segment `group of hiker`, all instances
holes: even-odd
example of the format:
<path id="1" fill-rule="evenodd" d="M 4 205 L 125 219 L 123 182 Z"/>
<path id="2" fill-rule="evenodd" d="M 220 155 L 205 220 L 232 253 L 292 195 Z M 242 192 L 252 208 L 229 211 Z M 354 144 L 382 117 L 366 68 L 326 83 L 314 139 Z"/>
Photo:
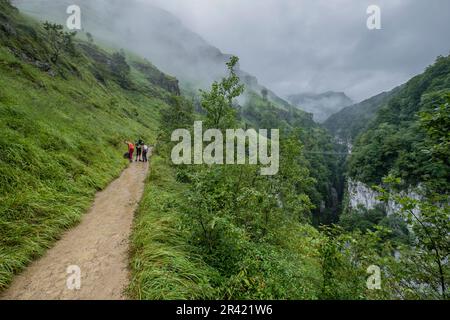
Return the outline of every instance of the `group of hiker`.
<path id="1" fill-rule="evenodd" d="M 131 162 L 133 162 L 133 156 L 135 152 L 136 154 L 135 162 L 148 162 L 148 160 L 149 146 L 141 139 L 135 142 L 137 143 L 133 143 L 129 141 L 125 141 L 128 147 L 128 151 L 124 156 Z"/>

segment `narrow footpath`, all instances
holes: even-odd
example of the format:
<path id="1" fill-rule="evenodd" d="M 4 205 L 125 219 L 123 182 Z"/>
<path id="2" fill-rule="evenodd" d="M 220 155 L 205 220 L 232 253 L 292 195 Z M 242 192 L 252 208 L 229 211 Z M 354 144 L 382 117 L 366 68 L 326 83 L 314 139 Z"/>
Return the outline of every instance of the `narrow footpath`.
<path id="1" fill-rule="evenodd" d="M 84 216 L 80 224 L 64 234 L 61 239 L 41 258 L 33 263 L 21 274 L 16 277 L 10 288 L 0 295 L 0 299 L 12 300 L 126 300 L 124 292 L 129 282 L 128 260 L 129 242 L 135 212 L 143 193 L 145 179 L 149 169 L 146 163 L 133 163 L 113 182 L 103 191 L 98 193 L 91 208 Z M 76 290 L 78 270 L 81 277 L 80 289 Z"/>

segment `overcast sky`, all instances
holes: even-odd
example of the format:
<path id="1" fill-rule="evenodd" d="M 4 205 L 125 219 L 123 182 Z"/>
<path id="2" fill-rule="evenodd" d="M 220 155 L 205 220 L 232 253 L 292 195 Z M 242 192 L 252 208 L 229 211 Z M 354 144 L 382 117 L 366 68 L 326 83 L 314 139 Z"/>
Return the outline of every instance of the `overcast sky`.
<path id="1" fill-rule="evenodd" d="M 282 96 L 305 92 L 344 91 L 354 100 L 359 101 L 401 84 L 420 73 L 440 55 L 450 54 L 450 0 L 259 0 L 141 0 L 154 4 L 178 16 L 185 25 L 224 52 L 239 55 L 242 68 L 258 77 L 261 82 Z M 365 11 L 371 3 L 381 7 L 382 30 L 368 30 L 366 23 L 368 16 Z"/>

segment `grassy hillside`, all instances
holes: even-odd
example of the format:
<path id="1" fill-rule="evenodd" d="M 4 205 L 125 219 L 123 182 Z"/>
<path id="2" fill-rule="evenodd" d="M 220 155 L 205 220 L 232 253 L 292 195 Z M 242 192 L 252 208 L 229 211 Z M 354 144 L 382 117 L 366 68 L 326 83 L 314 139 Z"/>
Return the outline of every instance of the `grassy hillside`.
<path id="1" fill-rule="evenodd" d="M 234 102 L 238 95 L 238 80 L 233 69 L 238 60 L 230 59 L 229 76 L 202 93 L 202 112 L 196 114 L 193 102 L 181 97 L 177 79 L 166 75 L 149 62 L 133 54 L 99 47 L 96 43 L 77 40 L 64 33 L 56 35 L 62 45 L 55 56 L 54 36 L 39 23 L 24 17 L 5 0 L 0 0 L 0 190 L 0 290 L 6 288 L 14 275 L 53 244 L 63 231 L 75 225 L 92 202 L 95 192 L 105 187 L 128 163 L 121 157 L 125 149 L 124 140 L 141 138 L 156 145 L 151 171 L 135 222 L 130 255 L 131 279 L 128 295 L 138 299 L 411 299 L 447 298 L 438 283 L 448 283 L 448 267 L 444 266 L 445 275 L 436 272 L 434 254 L 425 233 L 415 228 L 418 241 L 412 246 L 400 247 L 389 240 L 388 228 L 375 228 L 369 232 L 353 231 L 347 232 L 338 227 L 319 227 L 320 223 L 334 221 L 336 211 L 336 189 L 341 182 L 337 174 L 332 138 L 305 113 L 270 101 L 270 92 L 252 92 L 237 110 Z M 172 146 L 170 135 L 177 128 L 192 129 L 194 119 L 205 119 L 205 127 L 223 128 L 252 126 L 262 128 L 280 128 L 280 170 L 276 176 L 261 176 L 257 165 L 221 165 L 174 166 L 169 159 Z M 376 142 L 407 137 L 415 127 L 417 111 L 431 107 L 448 91 L 448 58 L 442 58 L 423 75 L 416 78 L 379 113 L 370 130 L 389 127 L 394 134 L 390 136 L 383 131 L 361 138 L 356 146 L 364 156 L 356 168 L 364 173 L 371 169 L 361 164 L 376 159 L 378 154 L 364 148 Z M 447 136 L 448 114 L 447 105 L 427 117 L 429 134 L 434 145 L 432 153 L 439 156 L 446 155 L 448 141 L 440 141 L 443 132 Z M 448 207 L 424 202 L 427 226 L 439 225 L 432 241 L 448 246 L 448 221 Z M 383 288 L 374 291 L 367 288 L 367 267 L 371 265 L 383 266 Z M 387 144 L 391 155 L 405 145 Z M 421 147 L 429 141 L 418 139 Z M 217 110 L 222 116 L 216 120 Z"/>
<path id="2" fill-rule="evenodd" d="M 336 227 L 314 228 L 311 224 L 311 211 L 314 205 L 310 192 L 321 183 L 312 178 L 305 146 L 299 142 L 297 129 L 286 119 L 285 123 L 289 130 L 283 130 L 280 143 L 280 173 L 272 177 L 260 176 L 257 167 L 245 165 L 239 166 L 172 166 L 170 160 L 171 144 L 169 138 L 174 128 L 192 128 L 192 117 L 201 117 L 207 123 L 214 118 L 214 113 L 194 114 L 192 106 L 179 102 L 163 112 L 161 130 L 146 191 L 137 216 L 132 243 L 131 259 L 132 279 L 129 289 L 130 296 L 139 299 L 384 299 L 440 297 L 434 285 L 438 278 L 434 272 L 419 272 L 409 263 L 417 261 L 416 252 L 409 247 L 399 248 L 388 239 L 388 228 L 379 228 L 364 233 L 360 231 L 346 232 Z M 381 265 L 389 277 L 383 277 L 382 290 L 368 290 L 366 285 L 368 265 Z M 410 289 L 409 284 L 423 281 L 433 284 L 426 291 Z M 277 112 L 266 105 L 267 109 L 261 109 L 262 120 L 274 120 L 268 116 Z M 396 259 L 391 253 L 398 249 L 404 259 Z M 243 125 L 241 118 L 235 117 L 236 126 Z M 233 107 L 230 103 L 224 106 L 229 113 Z M 426 265 L 432 271 L 434 265 L 428 261 Z M 215 102 L 225 101 L 219 98 Z M 228 117 L 221 121 L 230 121 Z"/>
<path id="3" fill-rule="evenodd" d="M 63 231 L 77 223 L 90 204 L 95 192 L 106 186 L 128 164 L 121 158 L 124 151 L 123 140 L 141 137 L 150 143 L 155 141 L 160 111 L 178 90 L 176 81 L 156 70 L 150 63 L 133 58 L 127 62 L 93 45 L 77 41 L 73 52 L 64 51 L 56 63 L 51 61 L 52 50 L 47 36 L 40 23 L 25 18 L 4 0 L 0 0 L 0 152 L 0 290 L 6 287 L 14 274 L 20 271 L 54 242 Z"/>
<path id="4" fill-rule="evenodd" d="M 147 300 L 164 299 L 213 299 L 216 293 L 212 285 L 214 279 L 218 274 L 203 262 L 193 246 L 188 243 L 189 235 L 182 221 L 183 209 L 183 194 L 187 189 L 186 185 L 176 181 L 174 170 L 168 165 L 167 161 L 158 156 L 154 156 L 151 161 L 152 168 L 145 193 L 138 212 L 132 239 L 131 261 L 132 279 L 128 293 L 134 298 Z"/>
<path id="5" fill-rule="evenodd" d="M 226 72 L 225 64 L 230 55 L 224 53 L 206 41 L 202 37 L 190 30 L 173 14 L 147 2 L 128 0 L 127 6 L 123 6 L 122 1 L 98 0 L 94 1 L 88 0 L 13 0 L 13 3 L 25 12 L 40 19 L 45 19 L 62 24 L 67 20 L 66 8 L 70 5 L 79 5 L 83 13 L 83 32 L 90 32 L 95 38 L 113 45 L 126 48 L 148 58 L 162 70 L 176 76 L 181 82 L 181 87 L 191 94 L 197 94 L 199 88 L 207 88 L 211 82 L 224 76 Z M 262 90 L 267 90 L 268 98 L 280 108 L 288 108 L 290 104 L 259 83 L 257 78 L 243 70 L 238 70 L 239 77 L 249 92 L 260 94 Z M 84 38 L 84 34 L 79 35 Z"/>
<path id="6" fill-rule="evenodd" d="M 217 242 L 214 253 L 208 252 L 200 240 L 201 236 L 197 231 L 197 221 L 193 219 L 192 203 L 188 200 L 193 185 L 180 181 L 180 172 L 171 166 L 165 157 L 160 154 L 152 158 L 152 170 L 146 192 L 137 216 L 133 240 L 131 267 L 133 276 L 129 290 L 130 296 L 137 299 L 314 299 L 320 298 L 322 279 L 319 248 L 320 235 L 317 230 L 308 225 L 303 225 L 293 221 L 291 224 L 280 222 L 268 239 L 256 241 L 252 238 L 252 231 L 239 223 L 231 227 L 226 224 L 232 222 L 217 209 L 216 232 L 221 235 Z M 252 216 L 251 210 L 243 208 L 234 218 Z M 246 183 L 240 187 L 244 190 L 248 187 Z M 218 192 L 210 190 L 213 196 Z M 229 200 L 228 206 L 234 204 Z"/>

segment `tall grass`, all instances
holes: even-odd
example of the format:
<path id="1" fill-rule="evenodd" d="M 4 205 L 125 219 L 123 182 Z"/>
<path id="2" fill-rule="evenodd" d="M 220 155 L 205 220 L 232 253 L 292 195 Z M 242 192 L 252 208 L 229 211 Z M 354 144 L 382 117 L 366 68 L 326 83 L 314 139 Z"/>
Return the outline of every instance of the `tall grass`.
<path id="1" fill-rule="evenodd" d="M 151 173 L 148 179 L 143 199 L 140 205 L 133 230 L 130 266 L 132 277 L 128 292 L 130 297 L 143 300 L 237 299 L 318 299 L 322 282 L 321 266 L 319 262 L 318 249 L 320 238 L 319 232 L 310 226 L 298 224 L 280 225 L 280 233 L 285 235 L 274 245 L 262 243 L 246 243 L 247 250 L 240 261 L 238 273 L 225 273 L 209 262 L 212 259 L 203 253 L 192 239 L 194 226 L 186 224 L 186 192 L 190 185 L 176 181 L 176 172 L 165 159 L 156 154 L 151 161 Z M 224 264 L 228 264 L 226 252 L 217 252 L 225 259 Z"/>
<path id="2" fill-rule="evenodd" d="M 36 54 L 38 58 L 44 56 L 48 50 L 42 34 L 36 23 L 20 18 L 20 26 L 28 25 L 27 30 L 34 27 L 35 34 L 30 36 L 17 28 L 15 38 L 0 34 L 0 292 L 9 285 L 13 276 L 21 271 L 34 259 L 42 255 L 64 231 L 77 223 L 90 205 L 96 192 L 102 189 L 124 169 L 127 163 L 122 157 L 124 150 L 123 140 L 141 137 L 150 143 L 154 141 L 159 120 L 159 110 L 167 105 L 154 97 L 138 85 L 134 91 L 126 91 L 108 78 L 106 84 L 98 83 L 91 70 L 92 61 L 83 55 L 61 57 L 61 65 L 70 65 L 78 70 L 75 74 L 65 71 L 54 76 L 40 70 L 18 54 L 22 51 Z M 9 23 L 14 27 L 15 13 L 11 13 Z M 133 70 L 132 78 L 139 72 Z"/>
<path id="3" fill-rule="evenodd" d="M 183 199 L 182 195 L 184 186 L 175 181 L 172 170 L 161 157 L 155 156 L 152 160 L 151 172 L 142 202 L 138 212 L 132 238 L 131 261 L 132 279 L 129 289 L 129 293 L 132 298 L 139 299 L 154 300 L 163 299 L 167 300 L 176 299 L 213 299 L 216 293 L 211 283 L 217 276 L 214 270 L 203 263 L 199 256 L 195 254 L 195 249 L 188 244 L 186 230 L 181 224 L 181 217 L 176 208 L 182 205 Z"/>

